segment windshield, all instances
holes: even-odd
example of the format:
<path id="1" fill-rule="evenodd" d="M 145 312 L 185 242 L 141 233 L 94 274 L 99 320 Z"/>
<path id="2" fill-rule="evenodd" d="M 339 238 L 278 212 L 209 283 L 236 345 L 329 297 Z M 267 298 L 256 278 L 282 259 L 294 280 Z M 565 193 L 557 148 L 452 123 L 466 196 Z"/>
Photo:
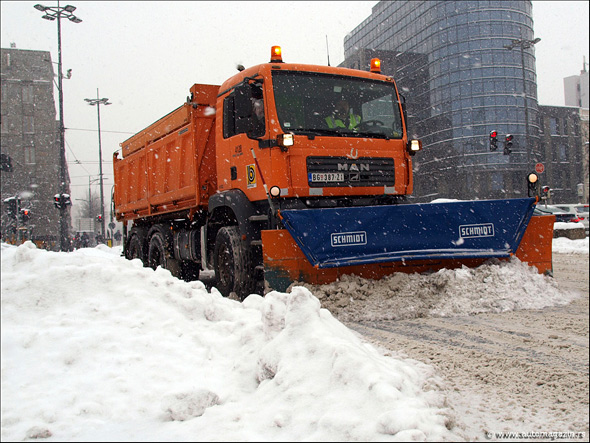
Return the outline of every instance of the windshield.
<path id="1" fill-rule="evenodd" d="M 278 116 L 282 129 L 286 132 L 303 133 L 319 135 L 388 138 L 401 138 L 403 134 L 399 107 L 393 84 L 365 79 L 305 72 L 273 71 L 273 85 Z"/>

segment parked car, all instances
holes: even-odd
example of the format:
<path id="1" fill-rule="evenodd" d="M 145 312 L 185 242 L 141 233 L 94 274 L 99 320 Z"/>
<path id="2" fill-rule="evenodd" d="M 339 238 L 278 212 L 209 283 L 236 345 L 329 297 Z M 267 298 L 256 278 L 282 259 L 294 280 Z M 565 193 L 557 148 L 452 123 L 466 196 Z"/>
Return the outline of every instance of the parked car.
<path id="1" fill-rule="evenodd" d="M 556 219 L 555 222 L 573 222 L 577 221 L 577 217 L 575 213 L 571 212 L 567 212 L 554 206 L 541 204 L 535 206 L 534 215 L 555 215 Z"/>
<path id="2" fill-rule="evenodd" d="M 584 225 L 587 236 L 589 233 L 589 204 L 556 204 L 552 206 L 554 206 L 565 211 L 570 212 L 574 212 L 578 217 L 580 222 Z"/>

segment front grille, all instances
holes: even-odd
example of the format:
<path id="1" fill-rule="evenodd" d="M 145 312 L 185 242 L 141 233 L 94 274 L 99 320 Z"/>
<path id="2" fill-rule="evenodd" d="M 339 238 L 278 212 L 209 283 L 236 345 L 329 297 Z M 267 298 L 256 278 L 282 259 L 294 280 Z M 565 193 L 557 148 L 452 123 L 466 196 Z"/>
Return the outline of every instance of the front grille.
<path id="1" fill-rule="evenodd" d="M 345 157 L 307 157 L 307 163 L 308 183 L 310 187 L 335 187 L 350 186 L 354 187 L 371 186 L 394 186 L 395 179 L 394 159 L 390 158 L 377 158 L 363 157 L 356 159 L 352 159 Z"/>

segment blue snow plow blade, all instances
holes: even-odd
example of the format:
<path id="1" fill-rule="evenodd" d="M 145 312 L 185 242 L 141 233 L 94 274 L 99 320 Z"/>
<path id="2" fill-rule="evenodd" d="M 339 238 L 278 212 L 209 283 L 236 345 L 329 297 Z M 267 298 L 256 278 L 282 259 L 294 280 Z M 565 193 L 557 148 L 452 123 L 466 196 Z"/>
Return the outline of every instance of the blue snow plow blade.
<path id="1" fill-rule="evenodd" d="M 381 206 L 298 210 L 286 210 L 280 211 L 285 226 L 312 265 L 321 268 L 326 268 L 406 260 L 453 259 L 508 257 L 517 250 L 534 210 L 535 198 L 471 201 Z"/>

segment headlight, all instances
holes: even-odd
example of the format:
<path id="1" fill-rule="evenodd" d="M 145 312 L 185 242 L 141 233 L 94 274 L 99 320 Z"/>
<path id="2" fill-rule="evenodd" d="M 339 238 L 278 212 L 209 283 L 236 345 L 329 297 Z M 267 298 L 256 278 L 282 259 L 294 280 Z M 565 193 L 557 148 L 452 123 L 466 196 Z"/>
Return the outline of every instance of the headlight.
<path id="1" fill-rule="evenodd" d="M 270 189 L 270 196 L 274 198 L 276 198 L 280 197 L 281 191 L 279 187 L 277 186 L 272 186 Z"/>
<path id="2" fill-rule="evenodd" d="M 422 149 L 422 144 L 421 140 L 411 139 L 408 143 L 407 149 L 410 155 L 414 155 L 414 154 Z"/>
<path id="3" fill-rule="evenodd" d="M 294 135 L 291 133 L 287 133 L 283 134 L 279 134 L 277 138 L 277 143 L 281 149 L 281 150 L 286 151 L 288 147 L 293 146 L 294 144 Z"/>

